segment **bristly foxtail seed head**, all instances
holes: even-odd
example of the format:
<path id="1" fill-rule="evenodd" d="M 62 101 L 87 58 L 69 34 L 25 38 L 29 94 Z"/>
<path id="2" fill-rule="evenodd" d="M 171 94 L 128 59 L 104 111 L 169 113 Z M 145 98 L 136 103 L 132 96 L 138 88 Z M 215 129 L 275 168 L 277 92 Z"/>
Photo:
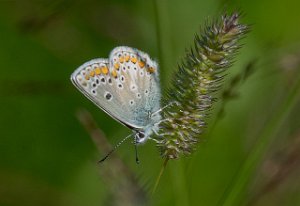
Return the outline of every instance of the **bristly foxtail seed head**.
<path id="1" fill-rule="evenodd" d="M 202 30 L 200 35 L 195 35 L 194 46 L 186 55 L 182 64 L 178 66 L 178 70 L 175 74 L 172 84 L 164 101 L 166 105 L 172 102 L 176 102 L 163 111 L 163 120 L 159 125 L 159 136 L 152 137 L 158 141 L 157 145 L 163 158 L 172 159 L 178 158 L 182 155 L 190 155 L 199 141 L 199 138 L 206 126 L 206 121 L 209 115 L 209 111 L 216 98 L 216 93 L 222 85 L 222 80 L 226 71 L 232 64 L 236 53 L 240 46 L 237 42 L 248 32 L 248 26 L 239 24 L 240 13 L 234 13 L 231 15 L 223 15 L 221 18 L 206 24 L 206 27 Z"/>

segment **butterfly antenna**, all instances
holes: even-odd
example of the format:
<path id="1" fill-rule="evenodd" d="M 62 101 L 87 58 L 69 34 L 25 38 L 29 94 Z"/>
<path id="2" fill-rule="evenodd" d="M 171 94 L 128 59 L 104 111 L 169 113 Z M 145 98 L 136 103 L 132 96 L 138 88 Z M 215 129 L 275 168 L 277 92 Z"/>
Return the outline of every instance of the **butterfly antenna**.
<path id="1" fill-rule="evenodd" d="M 138 152 L 137 147 L 137 141 L 135 136 L 134 140 L 135 152 L 136 159 L 136 163 L 139 164 Z"/>
<path id="2" fill-rule="evenodd" d="M 100 163 L 104 162 L 119 146 L 131 136 L 133 135 L 131 134 L 129 135 L 123 139 L 117 144 L 115 145 L 113 149 L 109 152 L 107 154 L 105 157 L 98 161 Z"/>

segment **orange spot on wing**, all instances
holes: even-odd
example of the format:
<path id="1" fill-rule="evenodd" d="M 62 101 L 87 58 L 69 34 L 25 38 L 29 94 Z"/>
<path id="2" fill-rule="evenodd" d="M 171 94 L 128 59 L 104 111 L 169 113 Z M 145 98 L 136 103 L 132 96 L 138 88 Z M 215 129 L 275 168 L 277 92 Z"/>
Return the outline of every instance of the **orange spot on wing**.
<path id="1" fill-rule="evenodd" d="M 119 62 L 122 63 L 124 62 L 124 57 L 122 55 L 119 59 Z"/>
<path id="2" fill-rule="evenodd" d="M 155 68 L 151 67 L 149 67 L 147 71 L 151 73 L 154 73 L 155 72 Z"/>
<path id="3" fill-rule="evenodd" d="M 111 73 L 114 78 L 117 78 L 117 74 L 116 70 L 113 70 Z"/>
<path id="4" fill-rule="evenodd" d="M 133 57 L 131 58 L 131 62 L 135 64 L 137 62 L 137 58 Z"/>
<path id="5" fill-rule="evenodd" d="M 141 61 L 138 62 L 138 63 L 140 67 L 140 68 L 144 68 L 145 64 L 145 62 Z"/>
<path id="6" fill-rule="evenodd" d="M 118 63 L 115 63 L 114 66 L 115 69 L 119 70 L 120 66 Z"/>
<path id="7" fill-rule="evenodd" d="M 108 75 L 108 68 L 106 66 L 101 68 L 102 73 L 106 75 L 107 73 Z"/>
<path id="8" fill-rule="evenodd" d="M 130 56 L 128 55 L 125 56 L 125 61 L 128 62 L 130 58 Z"/>
<path id="9" fill-rule="evenodd" d="M 90 79 L 90 77 L 87 73 L 87 75 L 85 75 L 85 79 L 88 80 Z"/>
<path id="10" fill-rule="evenodd" d="M 97 67 L 97 69 L 96 67 L 94 71 L 96 75 L 97 75 L 101 74 L 101 71 L 99 67 Z"/>
<path id="11" fill-rule="evenodd" d="M 90 72 L 90 76 L 93 77 L 95 76 L 95 72 L 93 70 Z"/>

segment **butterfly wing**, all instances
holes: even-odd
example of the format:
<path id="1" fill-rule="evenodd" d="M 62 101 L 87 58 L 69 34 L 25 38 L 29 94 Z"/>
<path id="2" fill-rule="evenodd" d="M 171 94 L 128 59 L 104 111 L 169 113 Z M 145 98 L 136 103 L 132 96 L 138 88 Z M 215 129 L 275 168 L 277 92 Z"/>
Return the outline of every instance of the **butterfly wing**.
<path id="1" fill-rule="evenodd" d="M 150 124 L 154 120 L 150 118 L 150 115 L 160 109 L 160 100 L 161 96 L 159 84 L 158 71 L 158 67 L 155 61 L 151 60 L 147 54 L 135 49 L 127 47 L 116 47 L 110 54 L 109 59 L 94 59 L 82 65 L 72 74 L 71 79 L 73 83 L 83 94 L 104 111 L 115 119 L 131 129 L 141 129 Z"/>

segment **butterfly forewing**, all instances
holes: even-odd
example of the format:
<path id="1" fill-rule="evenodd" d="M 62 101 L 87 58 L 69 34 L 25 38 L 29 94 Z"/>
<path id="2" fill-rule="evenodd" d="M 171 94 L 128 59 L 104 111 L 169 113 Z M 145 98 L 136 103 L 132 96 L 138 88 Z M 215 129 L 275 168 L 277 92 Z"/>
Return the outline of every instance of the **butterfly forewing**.
<path id="1" fill-rule="evenodd" d="M 149 115 L 160 109 L 160 94 L 158 74 L 158 67 L 156 63 L 150 59 L 148 55 L 138 50 L 127 47 L 116 47 L 111 53 L 108 59 L 95 59 L 88 62 L 79 67 L 71 76 L 72 81 L 77 88 L 94 103 L 114 118 L 130 128 L 136 129 L 140 129 L 151 123 L 151 119 Z"/>

